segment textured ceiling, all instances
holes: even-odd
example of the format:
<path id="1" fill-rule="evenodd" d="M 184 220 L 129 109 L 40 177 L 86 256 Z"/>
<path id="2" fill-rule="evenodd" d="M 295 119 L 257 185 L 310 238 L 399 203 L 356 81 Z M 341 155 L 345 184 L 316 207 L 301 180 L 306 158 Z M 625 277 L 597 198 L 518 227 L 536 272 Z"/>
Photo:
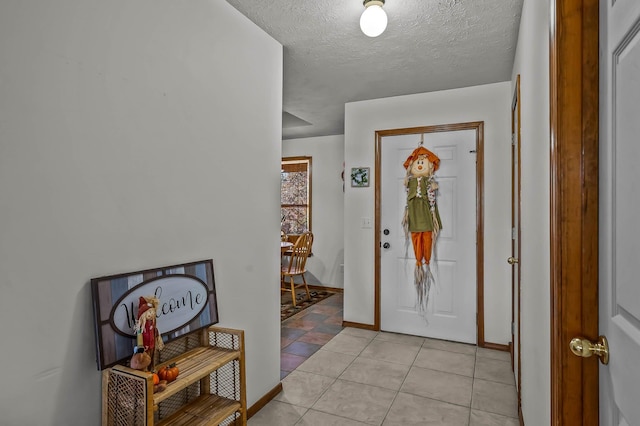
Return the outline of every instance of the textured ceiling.
<path id="1" fill-rule="evenodd" d="M 359 30 L 359 19 L 364 8 L 361 0 L 226 0 L 284 46 L 283 139 L 344 134 L 344 104 L 349 102 L 477 85 L 510 80 L 523 0 L 387 0 L 384 7 L 389 21 L 386 31 L 377 38 L 368 38 Z"/>

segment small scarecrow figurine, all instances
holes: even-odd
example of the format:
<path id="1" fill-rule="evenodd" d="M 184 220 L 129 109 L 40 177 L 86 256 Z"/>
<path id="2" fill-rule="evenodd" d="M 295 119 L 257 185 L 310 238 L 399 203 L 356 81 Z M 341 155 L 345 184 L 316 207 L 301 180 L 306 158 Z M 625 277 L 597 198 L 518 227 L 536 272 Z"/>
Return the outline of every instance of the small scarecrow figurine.
<path id="1" fill-rule="evenodd" d="M 426 312 L 430 287 L 434 281 L 430 266 L 430 262 L 433 249 L 438 233 L 442 226 L 436 202 L 436 191 L 438 187 L 433 174 L 439 167 L 440 159 L 433 153 L 422 146 L 416 148 L 403 164 L 407 172 L 405 183 L 407 191 L 407 203 L 402 223 L 407 240 L 410 232 L 416 260 L 414 278 L 417 294 L 417 306 L 422 313 Z"/>
<path id="2" fill-rule="evenodd" d="M 155 297 L 140 297 L 139 301 L 138 318 L 135 326 L 135 330 L 137 337 L 137 344 L 131 362 L 132 368 L 140 369 L 147 369 L 153 372 L 155 361 L 155 351 L 164 349 L 164 344 L 160 334 L 156 326 L 156 314 L 159 304 L 159 300 Z M 136 366 L 142 366 L 148 364 L 142 368 Z"/>

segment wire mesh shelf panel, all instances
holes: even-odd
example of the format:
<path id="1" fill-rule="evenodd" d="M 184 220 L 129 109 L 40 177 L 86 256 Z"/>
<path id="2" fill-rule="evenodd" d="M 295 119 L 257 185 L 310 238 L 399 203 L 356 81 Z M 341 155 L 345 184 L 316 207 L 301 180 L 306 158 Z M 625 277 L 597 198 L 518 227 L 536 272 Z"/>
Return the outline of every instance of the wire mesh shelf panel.
<path id="1" fill-rule="evenodd" d="M 194 401 L 200 394 L 200 383 L 197 382 L 189 386 L 167 399 L 158 404 L 158 409 L 155 414 L 155 423 L 170 416 L 179 410 L 184 406 Z"/>
<path id="2" fill-rule="evenodd" d="M 217 331 L 210 328 L 209 335 L 209 345 L 234 350 L 240 350 L 240 340 L 238 335 L 221 331 Z"/>
<path id="3" fill-rule="evenodd" d="M 158 360 L 157 364 L 160 364 L 168 362 L 184 353 L 196 348 L 202 346 L 202 339 L 201 334 L 195 333 L 177 339 L 165 344 L 164 348 L 158 353 Z"/>
<path id="4" fill-rule="evenodd" d="M 107 391 L 108 395 L 106 408 L 108 419 L 108 426 L 146 426 L 148 421 L 147 416 L 147 384 L 146 379 L 115 371 L 111 371 L 108 377 Z"/>
<path id="5" fill-rule="evenodd" d="M 238 401 L 240 398 L 240 392 L 239 363 L 238 359 L 228 363 L 215 371 L 210 375 L 211 379 L 211 387 L 210 392 L 225 398 Z"/>

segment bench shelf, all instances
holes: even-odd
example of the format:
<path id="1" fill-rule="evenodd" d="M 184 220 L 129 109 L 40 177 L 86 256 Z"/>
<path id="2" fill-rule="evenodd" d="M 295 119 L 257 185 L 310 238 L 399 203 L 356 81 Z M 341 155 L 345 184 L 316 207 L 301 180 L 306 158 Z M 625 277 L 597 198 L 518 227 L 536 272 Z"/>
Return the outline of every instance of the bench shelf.
<path id="1" fill-rule="evenodd" d="M 118 365 L 103 371 L 102 426 L 147 426 L 188 425 L 193 426 L 236 425 L 247 426 L 244 354 L 244 335 L 243 331 L 212 326 L 196 334 L 186 336 L 167 344 L 160 354 L 160 362 L 156 368 L 175 363 L 180 373 L 175 380 L 167 384 L 166 389 L 157 393 L 153 393 L 153 378 L 151 373 L 135 370 L 125 366 Z"/>

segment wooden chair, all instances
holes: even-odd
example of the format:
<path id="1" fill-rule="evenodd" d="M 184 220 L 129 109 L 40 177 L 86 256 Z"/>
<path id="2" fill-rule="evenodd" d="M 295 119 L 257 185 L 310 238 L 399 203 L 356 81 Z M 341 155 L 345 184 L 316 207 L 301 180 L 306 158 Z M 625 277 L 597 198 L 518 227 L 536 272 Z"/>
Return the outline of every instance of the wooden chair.
<path id="1" fill-rule="evenodd" d="M 288 264 L 283 264 L 281 268 L 281 291 L 287 291 L 291 292 L 293 306 L 296 307 L 296 296 L 295 289 L 304 287 L 307 294 L 307 299 L 310 299 L 310 292 L 304 275 L 306 271 L 306 262 L 311 252 L 313 241 L 313 234 L 310 232 L 306 232 L 299 236 L 288 257 Z M 299 275 L 303 282 L 299 284 L 294 284 L 294 278 Z"/>

